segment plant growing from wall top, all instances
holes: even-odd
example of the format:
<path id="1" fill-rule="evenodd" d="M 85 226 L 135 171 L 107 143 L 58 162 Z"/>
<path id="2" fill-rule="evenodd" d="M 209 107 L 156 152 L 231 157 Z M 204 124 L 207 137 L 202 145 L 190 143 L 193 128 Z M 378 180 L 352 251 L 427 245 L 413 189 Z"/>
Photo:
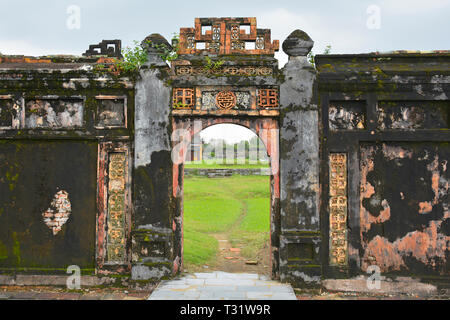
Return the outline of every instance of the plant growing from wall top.
<path id="1" fill-rule="evenodd" d="M 164 44 L 153 44 L 149 39 L 140 44 L 138 41 L 133 41 L 134 46 L 130 47 L 126 47 L 122 49 L 123 60 L 116 60 L 116 64 L 119 69 L 124 72 L 133 72 L 137 71 L 141 67 L 148 61 L 148 48 L 151 47 L 156 48 L 160 57 L 165 61 L 169 63 L 174 60 L 178 57 L 177 50 L 178 52 L 178 42 L 179 36 L 175 33 L 171 42 L 175 44 L 174 47 L 170 47 Z"/>
<path id="2" fill-rule="evenodd" d="M 213 62 L 211 58 L 207 56 L 205 56 L 206 63 L 204 67 L 205 70 L 218 71 L 220 68 L 224 63 L 224 61 L 222 60 L 220 60 Z"/>
<path id="3" fill-rule="evenodd" d="M 310 51 L 307 56 L 308 61 L 314 66 L 315 66 L 315 54 L 311 51 Z M 331 45 L 327 45 L 324 50 L 323 54 L 328 55 L 326 54 L 330 54 L 331 50 Z"/>
<path id="4" fill-rule="evenodd" d="M 133 47 L 126 47 L 122 49 L 123 60 L 117 60 L 116 64 L 120 70 L 126 72 L 130 72 L 137 71 L 141 66 L 147 62 L 148 58 L 148 54 L 146 48 L 140 45 L 138 41 L 133 41 L 134 45 Z"/>

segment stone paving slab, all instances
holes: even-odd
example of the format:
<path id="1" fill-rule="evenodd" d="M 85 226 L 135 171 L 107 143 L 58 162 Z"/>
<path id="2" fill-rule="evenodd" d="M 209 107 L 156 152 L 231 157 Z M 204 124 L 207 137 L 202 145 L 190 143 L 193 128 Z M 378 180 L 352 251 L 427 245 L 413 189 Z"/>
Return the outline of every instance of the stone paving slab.
<path id="1" fill-rule="evenodd" d="M 379 288 L 369 288 L 367 276 L 361 276 L 351 279 L 328 279 L 321 282 L 324 288 L 330 291 L 343 292 L 355 292 L 367 294 L 377 293 L 378 294 L 390 294 L 394 295 L 409 294 L 420 296 L 433 296 L 438 294 L 437 287 L 431 284 L 423 283 L 416 279 L 405 277 L 397 277 L 394 282 L 392 279 L 381 279 Z"/>
<path id="2" fill-rule="evenodd" d="M 213 272 L 211 273 L 196 273 L 188 275 L 180 279 L 162 282 L 150 296 L 148 300 L 264 300 L 298 300 L 292 287 L 288 284 L 284 284 L 267 279 L 267 277 L 256 274 L 240 273 Z"/>

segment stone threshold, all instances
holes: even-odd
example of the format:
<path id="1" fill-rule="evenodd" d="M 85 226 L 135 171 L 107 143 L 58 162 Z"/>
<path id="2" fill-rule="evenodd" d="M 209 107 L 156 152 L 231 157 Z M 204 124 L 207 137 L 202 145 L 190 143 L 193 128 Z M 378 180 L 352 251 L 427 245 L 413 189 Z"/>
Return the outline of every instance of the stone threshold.
<path id="1" fill-rule="evenodd" d="M 0 275 L 0 285 L 3 286 L 62 286 L 66 287 L 68 280 L 71 275 L 26 275 L 18 274 L 16 275 Z M 80 281 L 81 287 L 110 286 L 119 285 L 123 285 L 131 278 L 127 277 L 93 276 L 87 276 L 85 275 L 80 277 Z"/>
<path id="2" fill-rule="evenodd" d="M 327 279 L 322 281 L 322 287 L 328 291 L 335 292 L 356 293 L 374 295 L 404 295 L 424 297 L 440 295 L 437 286 L 428 283 L 424 283 L 417 279 L 409 277 L 397 277 L 392 279 L 382 276 L 378 284 L 368 277 L 366 276 L 359 276 L 351 279 Z"/>

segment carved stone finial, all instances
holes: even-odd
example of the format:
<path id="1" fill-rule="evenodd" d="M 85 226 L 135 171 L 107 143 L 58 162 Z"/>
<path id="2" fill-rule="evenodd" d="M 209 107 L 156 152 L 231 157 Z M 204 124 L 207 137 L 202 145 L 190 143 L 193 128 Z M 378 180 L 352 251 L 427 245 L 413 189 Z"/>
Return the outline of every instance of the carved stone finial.
<path id="1" fill-rule="evenodd" d="M 285 53 L 290 56 L 306 56 L 311 50 L 314 44 L 314 42 L 307 33 L 301 30 L 297 29 L 291 33 L 283 43 L 282 48 Z"/>
<path id="2" fill-rule="evenodd" d="M 169 43 L 162 35 L 155 33 L 153 33 L 145 38 L 141 43 L 142 48 L 148 48 L 146 49 L 150 52 L 158 52 L 157 46 L 161 45 L 165 45 L 171 51 L 172 47 Z M 151 46 L 149 46 L 149 43 L 151 43 Z"/>

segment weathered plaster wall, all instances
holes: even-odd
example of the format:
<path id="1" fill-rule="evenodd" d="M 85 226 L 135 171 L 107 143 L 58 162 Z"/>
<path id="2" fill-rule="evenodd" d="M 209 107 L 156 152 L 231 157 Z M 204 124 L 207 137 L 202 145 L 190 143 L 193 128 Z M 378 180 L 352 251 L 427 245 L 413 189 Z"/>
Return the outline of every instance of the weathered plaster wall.
<path id="1" fill-rule="evenodd" d="M 415 276 L 439 282 L 449 277 L 449 244 L 448 179 L 447 164 L 449 155 L 448 144 L 450 137 L 449 125 L 450 103 L 450 57 L 448 52 L 424 53 L 400 53 L 385 54 L 339 55 L 316 56 L 322 127 L 321 146 L 321 216 L 323 221 L 322 232 L 324 238 L 323 253 L 324 273 L 326 277 L 346 277 L 364 272 L 372 265 L 378 266 L 383 274 Z M 330 169 L 329 155 L 342 154 L 348 156 L 336 174 Z M 338 208 L 335 215 L 330 211 L 332 190 L 340 192 L 342 205 Z M 342 231 L 337 221 L 341 215 L 346 223 Z M 338 175 L 343 170 L 348 173 L 344 181 Z M 334 261 L 335 254 L 340 256 L 339 264 Z"/>
<path id="2" fill-rule="evenodd" d="M 7 141 L 1 140 L 0 148 L 0 268 L 40 268 L 45 269 L 62 268 L 66 265 L 77 265 L 83 268 L 95 269 L 96 182 L 97 162 L 97 144 L 93 141 L 60 141 L 56 140 L 34 141 Z M 62 192 L 66 195 L 67 201 L 63 201 Z M 85 157 L 78 157 L 83 153 Z"/>
<path id="3" fill-rule="evenodd" d="M 118 76 L 97 68 L 99 57 L 52 57 L 38 58 L 15 56 L 0 56 L 0 255 L 0 272 L 64 273 L 69 265 L 78 265 L 85 274 L 108 272 L 129 272 L 129 256 L 131 245 L 128 232 L 130 228 L 130 202 L 127 196 L 130 184 L 120 175 L 114 180 L 108 172 L 109 158 L 105 143 L 114 144 L 120 143 L 129 150 L 133 135 L 134 85 L 128 76 Z M 102 221 L 114 211 L 118 218 L 117 223 L 121 226 L 119 237 L 115 238 Z M 112 251 L 107 252 L 102 247 L 109 232 L 110 241 L 121 253 L 121 260 L 107 267 L 103 262 L 112 261 Z M 103 190 L 107 178 L 120 183 Z M 108 199 L 109 191 L 115 191 L 118 198 Z M 129 168 L 121 168 L 124 175 L 130 174 Z M 115 114 L 108 108 L 114 104 Z M 106 158 L 100 157 L 101 152 Z"/>
<path id="4" fill-rule="evenodd" d="M 364 272 L 372 264 L 380 266 L 382 272 L 404 271 L 423 272 L 429 275 L 446 275 L 450 270 L 449 254 L 450 230 L 448 226 L 450 216 L 449 205 L 449 175 L 447 171 L 447 163 L 450 155 L 448 144 L 430 143 L 405 143 L 361 144 L 360 153 L 361 189 L 360 219 L 362 248 L 365 254 L 361 257 L 361 268 Z"/>

